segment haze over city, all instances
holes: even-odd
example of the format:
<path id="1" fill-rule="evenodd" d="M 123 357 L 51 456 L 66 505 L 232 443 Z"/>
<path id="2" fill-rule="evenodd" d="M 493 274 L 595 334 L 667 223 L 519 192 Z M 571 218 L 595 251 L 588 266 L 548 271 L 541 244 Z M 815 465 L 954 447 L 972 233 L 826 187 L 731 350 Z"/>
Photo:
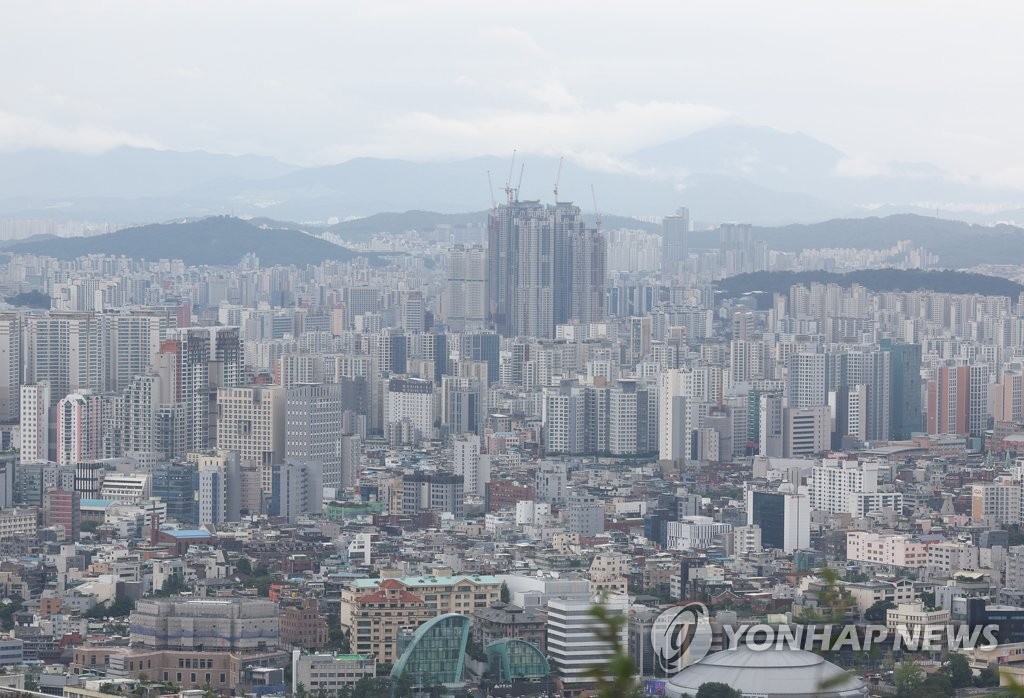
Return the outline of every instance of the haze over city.
<path id="1" fill-rule="evenodd" d="M 858 3 L 771 2 L 587 4 L 434 2 L 302 3 L 27 3 L 4 12 L 7 38 L 0 50 L 5 85 L 0 98 L 0 145 L 5 151 L 37 146 L 92 153 L 120 145 L 272 156 L 296 164 L 329 164 L 354 157 L 451 158 L 521 151 L 576 155 L 598 163 L 726 121 L 804 132 L 849 154 L 849 174 L 884 172 L 887 162 L 930 162 L 960 177 L 977 176 L 994 183 L 1024 187 L 1024 137 L 1020 132 L 1016 43 L 1024 18 L 1017 3 L 984 3 L 981 10 L 958 2 Z"/>
<path id="2" fill-rule="evenodd" d="M 590 2 L 61 2 L 41 0 L 0 10 L 0 601 L 0 698 L 869 698 L 1009 698 L 1024 684 L 1024 145 L 1019 71 L 1024 11 L 1016 2 Z"/>

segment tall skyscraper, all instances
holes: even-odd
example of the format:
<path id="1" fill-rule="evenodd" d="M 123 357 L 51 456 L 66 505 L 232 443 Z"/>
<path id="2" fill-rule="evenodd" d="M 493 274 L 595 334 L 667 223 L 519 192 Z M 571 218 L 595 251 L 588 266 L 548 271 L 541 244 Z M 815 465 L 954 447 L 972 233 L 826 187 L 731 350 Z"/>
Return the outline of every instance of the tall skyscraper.
<path id="1" fill-rule="evenodd" d="M 520 201 L 510 199 L 509 203 L 492 210 L 489 223 L 487 282 L 489 320 L 501 335 L 552 338 L 556 324 L 568 322 L 593 322 L 603 316 L 604 283 L 607 266 L 605 240 L 597 231 L 587 230 L 579 208 L 568 202 L 560 202 L 547 207 L 536 201 Z"/>
<path id="2" fill-rule="evenodd" d="M 447 256 L 447 286 L 442 303 L 444 318 L 449 327 L 456 332 L 483 330 L 487 314 L 487 252 L 482 245 L 474 245 L 469 247 L 459 244 L 450 249 Z"/>
<path id="3" fill-rule="evenodd" d="M 221 387 L 235 387 L 241 383 L 243 371 L 243 353 L 238 327 L 191 327 L 168 331 L 168 338 L 162 342 L 156 360 L 156 370 L 161 379 L 161 404 L 181 403 L 187 444 L 190 450 L 201 451 L 208 449 L 211 441 L 210 393 Z"/>
<path id="4" fill-rule="evenodd" d="M 881 347 L 890 356 L 890 438 L 900 440 L 910 439 L 913 433 L 921 431 L 924 427 L 923 410 L 923 382 L 921 376 L 922 351 L 920 344 L 897 344 L 887 340 L 882 340 Z"/>
<path id="5" fill-rule="evenodd" d="M 688 244 L 690 221 L 688 208 L 682 207 L 677 210 L 676 215 L 666 216 L 663 220 L 662 251 L 662 273 L 669 275 L 677 275 L 681 273 L 681 268 L 685 263 L 688 257 Z"/>
<path id="6" fill-rule="evenodd" d="M 568 317 L 556 318 L 557 322 L 577 322 L 582 325 L 599 322 L 604 319 L 605 294 L 607 267 L 607 241 L 603 234 L 595 229 L 588 229 L 579 224 L 571 230 L 569 238 L 569 256 L 571 260 Z"/>
<path id="7" fill-rule="evenodd" d="M 341 384 L 299 384 L 287 389 L 285 413 L 285 458 L 289 461 L 315 462 L 321 465 L 323 473 L 323 483 L 325 487 L 338 488 L 352 485 L 351 478 L 347 483 L 343 474 L 342 443 L 343 434 L 341 429 L 343 408 Z"/>

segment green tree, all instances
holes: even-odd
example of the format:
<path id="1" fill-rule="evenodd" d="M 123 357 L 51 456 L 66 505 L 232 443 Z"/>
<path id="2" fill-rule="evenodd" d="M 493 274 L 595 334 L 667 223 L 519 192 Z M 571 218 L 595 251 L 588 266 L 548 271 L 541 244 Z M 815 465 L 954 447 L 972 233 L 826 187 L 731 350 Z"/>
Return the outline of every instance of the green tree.
<path id="1" fill-rule="evenodd" d="M 999 686 L 1000 681 L 1000 677 L 998 669 L 995 665 L 991 665 L 980 671 L 979 675 L 973 679 L 975 687 L 994 687 Z"/>
<path id="2" fill-rule="evenodd" d="M 134 601 L 125 596 L 118 596 L 113 603 L 104 602 L 95 604 L 83 613 L 83 617 L 91 619 L 98 619 L 108 617 L 115 618 L 128 616 L 134 608 Z"/>
<path id="3" fill-rule="evenodd" d="M 941 673 L 935 673 L 928 676 L 915 688 L 909 694 L 910 698 L 935 698 L 940 695 L 943 698 L 952 698 L 956 692 L 948 676 Z"/>
<path id="4" fill-rule="evenodd" d="M 177 595 L 184 591 L 189 590 L 189 586 L 185 583 L 184 574 L 180 571 L 174 571 L 164 582 L 160 589 L 153 593 L 153 597 L 168 597 Z"/>
<path id="5" fill-rule="evenodd" d="M 509 589 L 506 583 L 503 582 L 500 589 L 500 599 L 502 602 L 509 603 L 511 598 Z"/>
<path id="6" fill-rule="evenodd" d="M 0 604 L 0 627 L 4 630 L 11 630 L 14 626 L 14 615 L 24 607 L 21 598 L 15 597 Z"/>
<path id="7" fill-rule="evenodd" d="M 960 654 L 950 654 L 941 668 L 942 673 L 947 676 L 952 684 L 953 688 L 964 688 L 973 685 L 973 674 L 969 662 L 966 657 Z"/>
<path id="8" fill-rule="evenodd" d="M 886 610 L 896 608 L 896 606 L 892 601 L 886 600 L 881 600 L 876 602 L 864 612 L 864 616 L 865 620 L 874 623 L 881 623 L 886 621 Z"/>
<path id="9" fill-rule="evenodd" d="M 414 688 L 412 678 L 407 672 L 403 672 L 397 679 L 394 686 L 394 696 L 397 698 L 411 698 L 414 694 Z"/>
<path id="10" fill-rule="evenodd" d="M 696 698 L 742 698 L 742 693 L 727 684 L 719 682 L 706 682 L 699 687 Z"/>
<path id="11" fill-rule="evenodd" d="M 252 567 L 251 562 L 248 557 L 240 557 L 235 566 L 236 572 L 248 576 L 252 574 Z"/>
<path id="12" fill-rule="evenodd" d="M 894 671 L 894 683 L 897 690 L 897 695 L 901 698 L 909 698 L 912 694 L 924 681 L 924 672 L 911 658 L 907 657 L 898 665 Z"/>
<path id="13" fill-rule="evenodd" d="M 391 694 L 391 681 L 389 677 L 383 676 L 365 677 L 361 679 L 356 683 L 351 692 L 351 698 L 382 698 Z"/>
<path id="14" fill-rule="evenodd" d="M 926 609 L 935 609 L 935 593 L 930 591 L 925 591 L 920 593 L 919 597 Z"/>

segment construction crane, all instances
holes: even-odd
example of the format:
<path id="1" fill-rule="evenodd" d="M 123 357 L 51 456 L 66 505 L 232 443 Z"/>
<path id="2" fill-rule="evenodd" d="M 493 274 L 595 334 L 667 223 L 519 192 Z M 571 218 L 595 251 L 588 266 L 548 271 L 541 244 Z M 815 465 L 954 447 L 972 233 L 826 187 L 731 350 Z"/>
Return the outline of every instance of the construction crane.
<path id="1" fill-rule="evenodd" d="M 515 198 L 517 202 L 519 199 L 519 194 L 521 187 L 523 176 L 525 168 L 525 163 L 521 164 L 521 169 L 517 185 L 515 191 Z"/>
<path id="2" fill-rule="evenodd" d="M 564 158 L 564 157 L 560 157 L 556 177 L 553 189 L 554 201 L 557 205 L 558 201 L 558 197 L 560 177 Z"/>
<path id="3" fill-rule="evenodd" d="M 516 199 L 518 198 L 518 191 L 513 189 L 511 185 L 514 171 L 514 167 L 516 156 L 516 149 L 513 149 L 512 159 L 508 176 L 506 182 L 504 191 L 505 191 L 508 203 L 511 204 L 514 199 L 514 194 Z"/>
<path id="4" fill-rule="evenodd" d="M 591 184 L 591 189 L 594 208 L 596 221 L 596 229 L 600 231 L 602 223 L 602 217 L 597 205 L 595 189 L 593 184 Z"/>

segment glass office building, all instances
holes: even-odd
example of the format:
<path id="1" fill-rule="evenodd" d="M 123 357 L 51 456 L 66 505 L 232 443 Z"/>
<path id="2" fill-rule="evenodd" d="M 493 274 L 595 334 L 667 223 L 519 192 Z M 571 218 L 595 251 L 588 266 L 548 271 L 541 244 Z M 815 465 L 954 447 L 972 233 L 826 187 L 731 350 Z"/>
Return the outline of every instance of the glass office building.
<path id="1" fill-rule="evenodd" d="M 485 649 L 488 663 L 488 671 L 497 682 L 509 682 L 525 680 L 543 680 L 550 674 L 550 666 L 543 652 L 534 644 L 523 640 L 511 638 L 490 643 Z"/>
<path id="2" fill-rule="evenodd" d="M 429 689 L 440 686 L 451 689 L 463 687 L 464 664 L 469 636 L 470 620 L 467 616 L 459 614 L 444 614 L 426 622 L 417 629 L 410 642 L 394 665 L 390 675 L 396 685 L 402 680 L 408 682 L 414 690 Z"/>

